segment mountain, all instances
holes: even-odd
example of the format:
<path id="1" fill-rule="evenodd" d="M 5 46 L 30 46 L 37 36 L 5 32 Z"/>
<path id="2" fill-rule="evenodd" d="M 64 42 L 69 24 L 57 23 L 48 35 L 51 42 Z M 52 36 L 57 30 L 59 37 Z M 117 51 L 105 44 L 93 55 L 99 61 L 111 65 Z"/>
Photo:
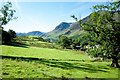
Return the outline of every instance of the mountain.
<path id="1" fill-rule="evenodd" d="M 48 39 L 58 39 L 60 35 L 64 35 L 68 37 L 74 37 L 74 38 L 78 36 L 84 32 L 81 30 L 81 27 L 78 22 L 69 23 L 65 22 L 63 22 L 61 23 L 57 26 L 56 25 L 55 29 L 47 33 L 42 35 L 43 38 Z M 88 16 L 84 18 L 83 17 L 82 22 L 86 22 L 87 20 L 90 16 Z"/>
<path id="2" fill-rule="evenodd" d="M 75 35 L 77 35 L 75 36 L 79 35 L 80 27 L 78 23 L 77 22 L 73 23 L 61 22 L 63 23 L 61 23 L 57 26 L 56 27 L 53 31 L 47 33 L 42 36 L 44 38 L 45 38 L 49 39 L 47 38 L 52 39 L 59 39 L 57 38 L 61 35 L 65 35 L 69 37 L 71 37 Z"/>
<path id="3" fill-rule="evenodd" d="M 42 35 L 43 38 L 47 39 L 51 38 L 49 39 L 55 39 L 59 37 L 59 35 L 63 35 L 61 34 L 63 33 L 70 27 L 72 23 L 63 22 L 61 23 L 57 26 L 56 26 L 54 30 Z"/>
<path id="4" fill-rule="evenodd" d="M 40 36 L 44 38 L 45 39 L 49 39 L 54 40 L 58 39 L 60 35 L 64 35 L 68 37 L 74 37 L 75 38 L 83 33 L 83 30 L 82 32 L 81 27 L 78 22 L 69 23 L 67 22 L 64 22 L 60 23 L 57 27 L 56 25 L 55 29 L 47 33 L 45 33 L 38 31 L 34 31 L 26 33 L 17 33 L 17 36 Z M 90 16 L 88 16 L 84 18 L 83 17 L 82 22 L 86 22 L 89 17 Z"/>
<path id="5" fill-rule="evenodd" d="M 54 30 L 58 31 L 62 31 L 68 28 L 72 23 L 69 23 L 63 22 L 57 26 Z"/>
<path id="6" fill-rule="evenodd" d="M 43 32 L 37 31 L 31 31 L 33 32 L 23 33 L 17 33 L 17 36 L 40 36 L 44 34 Z"/>

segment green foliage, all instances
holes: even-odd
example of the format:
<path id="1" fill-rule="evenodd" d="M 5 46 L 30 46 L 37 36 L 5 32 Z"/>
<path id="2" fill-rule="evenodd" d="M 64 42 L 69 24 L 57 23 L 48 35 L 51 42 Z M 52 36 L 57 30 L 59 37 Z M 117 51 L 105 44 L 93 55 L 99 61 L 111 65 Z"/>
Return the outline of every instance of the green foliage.
<path id="1" fill-rule="evenodd" d="M 63 48 L 70 48 L 70 47 L 72 40 L 65 36 L 59 36 L 59 43 L 62 47 L 63 45 Z"/>
<path id="2" fill-rule="evenodd" d="M 8 44 L 13 41 L 16 36 L 16 32 L 12 30 L 7 31 L 9 32 L 2 30 L 2 44 Z"/>
<path id="3" fill-rule="evenodd" d="M 78 21 L 77 17 L 74 16 L 76 15 L 71 15 L 71 17 L 77 21 Z"/>
<path id="4" fill-rule="evenodd" d="M 15 39 L 16 35 L 15 31 L 11 30 L 7 31 L 9 32 L 3 30 L 3 27 L 2 26 L 7 24 L 7 23 L 13 19 L 14 19 L 14 15 L 13 17 L 15 10 L 11 9 L 12 7 L 12 3 L 11 2 L 7 2 L 6 4 L 5 2 L 3 6 L 0 10 L 0 31 L 3 33 L 0 33 L 1 36 L 2 34 L 2 42 L 3 44 L 7 44 L 13 40 L 14 37 Z"/>
<path id="5" fill-rule="evenodd" d="M 2 25 L 5 25 L 10 21 L 16 17 L 13 17 L 13 16 L 15 12 L 16 11 L 12 9 L 12 3 L 11 2 L 7 2 L 6 4 L 5 2 L 3 6 L 0 10 L 0 27 L 2 27 Z"/>
<path id="6" fill-rule="evenodd" d="M 114 59 L 117 59 L 118 55 L 120 51 L 120 35 L 119 37 L 120 33 L 120 21 L 114 16 L 120 16 L 119 6 L 120 8 L 119 2 L 114 2 L 112 3 L 111 3 L 107 5 L 97 5 L 93 7 L 94 11 L 91 15 L 89 19 L 86 23 L 83 23 L 83 29 L 89 33 L 91 37 L 89 37 L 90 39 L 90 44 L 89 42 L 90 48 L 88 48 L 92 50 L 89 50 L 90 52 L 91 53 L 95 55 L 95 56 L 99 56 L 100 55 L 102 57 L 107 56 L 105 57 L 109 57 L 113 58 L 114 55 Z M 118 65 L 117 61 L 116 60 L 116 65 Z M 97 46 L 99 47 L 96 47 Z M 103 55 L 104 53 L 104 56 Z"/>
<path id="7" fill-rule="evenodd" d="M 84 46 L 88 45 L 89 41 L 90 43 L 90 38 L 91 36 L 86 32 L 84 32 L 84 33 L 80 35 L 78 39 L 80 43 L 81 48 L 82 47 L 86 47 Z"/>
<path id="8" fill-rule="evenodd" d="M 16 32 L 10 29 L 9 30 L 8 32 L 10 35 L 11 40 L 14 40 L 12 39 L 16 37 Z"/>

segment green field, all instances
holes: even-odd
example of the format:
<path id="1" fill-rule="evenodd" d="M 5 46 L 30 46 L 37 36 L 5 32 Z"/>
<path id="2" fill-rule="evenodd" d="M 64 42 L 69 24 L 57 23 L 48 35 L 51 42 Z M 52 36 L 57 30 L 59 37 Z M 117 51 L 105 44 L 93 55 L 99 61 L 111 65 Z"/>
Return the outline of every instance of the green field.
<path id="1" fill-rule="evenodd" d="M 82 52 L 78 51 L 64 50 L 50 49 L 46 48 L 30 47 L 22 47 L 8 46 L 2 45 L 2 54 L 0 55 L 3 55 L 2 64 L 2 71 L 1 71 L 3 75 L 1 76 L 4 78 L 60 78 L 63 76 L 66 78 L 83 78 L 87 77 L 92 78 L 118 78 L 118 70 L 119 69 L 110 67 L 110 63 L 112 62 L 105 62 L 99 61 L 93 62 L 93 59 L 90 59 L 87 54 L 85 54 Z"/>

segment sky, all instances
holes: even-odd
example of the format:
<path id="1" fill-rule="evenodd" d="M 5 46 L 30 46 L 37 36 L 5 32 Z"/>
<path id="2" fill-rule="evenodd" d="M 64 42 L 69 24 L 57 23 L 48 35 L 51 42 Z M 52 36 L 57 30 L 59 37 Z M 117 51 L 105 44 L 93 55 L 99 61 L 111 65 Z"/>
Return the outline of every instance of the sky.
<path id="1" fill-rule="evenodd" d="M 106 2 L 33 2 L 35 1 L 31 2 L 23 2 L 15 1 L 17 2 L 12 2 L 13 8 L 15 11 L 16 9 L 15 17 L 19 17 L 18 18 L 9 22 L 8 24 L 4 26 L 4 29 L 7 30 L 11 29 L 17 32 L 28 33 L 26 32 L 36 31 L 47 32 L 51 31 L 58 25 L 62 22 L 75 22 L 75 20 L 69 16 L 74 15 L 78 17 L 78 19 L 81 19 L 89 15 L 92 11 L 92 9 L 89 9 L 93 6 L 97 4 L 106 4 Z M 3 5 L 1 1 L 0 3 L 0 8 Z"/>

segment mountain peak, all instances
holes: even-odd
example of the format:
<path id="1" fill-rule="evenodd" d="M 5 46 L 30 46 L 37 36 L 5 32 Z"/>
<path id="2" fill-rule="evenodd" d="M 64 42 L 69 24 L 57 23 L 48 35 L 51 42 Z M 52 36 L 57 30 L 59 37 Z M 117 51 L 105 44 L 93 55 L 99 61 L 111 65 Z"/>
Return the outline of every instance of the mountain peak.
<path id="1" fill-rule="evenodd" d="M 59 24 L 54 30 L 60 30 L 61 31 L 71 26 L 69 25 L 72 23 L 63 22 Z"/>

